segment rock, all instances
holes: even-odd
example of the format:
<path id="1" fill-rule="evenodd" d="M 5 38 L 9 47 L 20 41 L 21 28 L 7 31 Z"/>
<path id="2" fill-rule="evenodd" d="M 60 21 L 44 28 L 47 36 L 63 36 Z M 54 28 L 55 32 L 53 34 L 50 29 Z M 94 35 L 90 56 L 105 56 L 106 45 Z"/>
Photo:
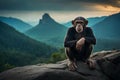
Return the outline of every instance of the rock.
<path id="1" fill-rule="evenodd" d="M 58 69 L 56 65 L 58 64 L 47 64 L 45 65 L 39 66 L 33 65 L 29 66 L 19 67 L 6 71 L 0 74 L 0 80 L 65 80 L 69 79 L 70 80 L 86 80 L 84 76 L 83 78 L 83 76 L 73 72 L 67 70 L 63 70 L 63 66 L 62 65 L 60 69 L 60 66 Z M 64 67 L 66 67 L 65 65 Z"/>
<path id="2" fill-rule="evenodd" d="M 115 80 L 120 80 L 120 51 L 115 51 L 117 52 L 111 53 L 110 54 L 103 57 L 103 59 L 97 60 L 98 63 L 101 68 L 101 69 L 105 75 L 109 77 L 110 79 Z"/>
<path id="3" fill-rule="evenodd" d="M 93 70 L 89 68 L 88 64 L 81 62 L 77 62 L 77 67 L 76 71 L 69 71 L 67 65 L 68 60 L 61 61 L 56 63 L 57 64 L 41 64 L 25 66 L 21 67 L 17 67 L 0 73 L 0 80 L 120 80 L 120 51 L 118 50 L 114 50 L 112 51 L 104 51 L 98 52 L 92 55 L 91 58 L 95 62 L 96 68 Z"/>

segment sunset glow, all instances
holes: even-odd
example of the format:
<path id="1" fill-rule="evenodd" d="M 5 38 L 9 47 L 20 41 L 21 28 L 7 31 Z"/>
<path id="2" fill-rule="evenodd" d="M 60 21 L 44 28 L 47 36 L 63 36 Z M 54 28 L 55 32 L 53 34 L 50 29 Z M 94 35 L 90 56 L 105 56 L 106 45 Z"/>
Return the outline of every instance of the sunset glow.
<path id="1" fill-rule="evenodd" d="M 96 5 L 95 7 L 99 10 L 103 11 L 116 12 L 120 12 L 120 8 L 111 6 L 109 5 Z"/>

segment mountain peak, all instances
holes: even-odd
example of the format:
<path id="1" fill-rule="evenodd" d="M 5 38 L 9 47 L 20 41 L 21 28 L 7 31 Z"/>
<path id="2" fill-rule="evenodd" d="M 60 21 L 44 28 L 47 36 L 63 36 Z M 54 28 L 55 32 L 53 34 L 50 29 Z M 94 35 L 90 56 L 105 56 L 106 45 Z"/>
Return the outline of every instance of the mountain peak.
<path id="1" fill-rule="evenodd" d="M 51 18 L 49 14 L 47 13 L 46 13 L 42 16 L 42 20 L 43 19 Z"/>
<path id="2" fill-rule="evenodd" d="M 39 24 L 40 24 L 43 23 L 41 24 L 48 23 L 55 22 L 48 13 L 45 13 L 42 17 L 42 19 L 40 19 Z"/>

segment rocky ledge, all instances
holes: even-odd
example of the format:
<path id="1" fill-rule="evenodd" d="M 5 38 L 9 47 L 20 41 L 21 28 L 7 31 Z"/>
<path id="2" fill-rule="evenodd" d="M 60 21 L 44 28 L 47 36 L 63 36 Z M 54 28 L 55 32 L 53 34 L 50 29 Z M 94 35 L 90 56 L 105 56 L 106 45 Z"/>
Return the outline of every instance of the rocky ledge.
<path id="1" fill-rule="evenodd" d="M 77 65 L 78 67 L 76 71 L 69 71 L 67 65 L 67 60 L 62 61 L 58 62 L 55 64 L 44 64 L 30 65 L 21 67 L 17 67 L 0 73 L 0 80 L 120 80 L 120 50 L 113 50 L 109 51 L 103 51 L 94 53 L 91 57 L 91 58 L 94 62 L 96 67 L 94 70 L 89 68 L 88 64 L 86 64 L 82 62 L 77 62 Z"/>

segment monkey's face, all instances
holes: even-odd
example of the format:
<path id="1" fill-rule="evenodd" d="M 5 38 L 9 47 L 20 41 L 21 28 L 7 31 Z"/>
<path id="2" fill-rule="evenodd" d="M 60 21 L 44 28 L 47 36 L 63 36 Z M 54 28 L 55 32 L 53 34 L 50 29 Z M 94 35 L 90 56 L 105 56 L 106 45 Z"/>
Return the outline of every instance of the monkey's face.
<path id="1" fill-rule="evenodd" d="M 74 22 L 74 26 L 77 26 L 77 24 L 81 24 L 83 27 L 84 25 L 85 24 L 83 20 L 75 20 Z"/>
<path id="2" fill-rule="evenodd" d="M 79 33 L 83 31 L 83 25 L 81 24 L 77 24 L 75 28 L 75 30 Z"/>

